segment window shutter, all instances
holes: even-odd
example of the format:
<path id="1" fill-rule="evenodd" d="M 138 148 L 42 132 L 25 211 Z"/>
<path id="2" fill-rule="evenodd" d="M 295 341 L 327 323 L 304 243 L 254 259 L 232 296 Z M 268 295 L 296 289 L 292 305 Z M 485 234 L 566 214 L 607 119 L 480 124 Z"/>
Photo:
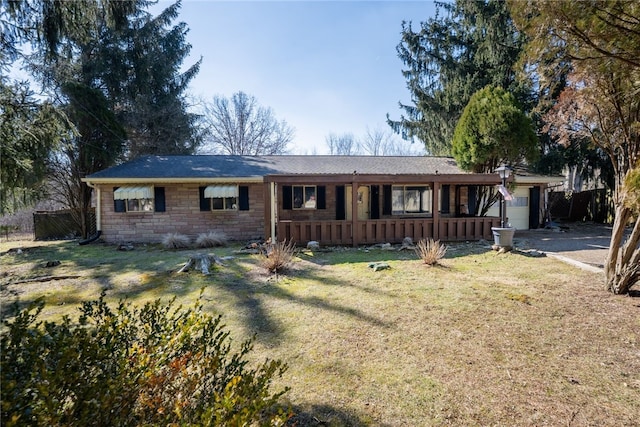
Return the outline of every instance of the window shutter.
<path id="1" fill-rule="evenodd" d="M 442 185 L 441 190 L 441 201 L 440 212 L 443 213 L 450 213 L 450 185 L 446 184 L 447 185 Z"/>
<path id="2" fill-rule="evenodd" d="M 316 205 L 317 209 L 326 209 L 326 187 L 324 186 L 317 186 L 317 192 L 316 197 L 317 197 L 316 201 L 317 203 Z"/>
<path id="3" fill-rule="evenodd" d="M 249 210 L 249 187 L 247 186 L 239 186 L 239 210 Z"/>
<path id="4" fill-rule="evenodd" d="M 346 220 L 345 197 L 345 185 L 341 185 L 336 187 L 336 199 L 335 203 L 336 209 L 336 220 Z"/>
<path id="5" fill-rule="evenodd" d="M 165 199 L 165 188 L 163 187 L 154 187 L 154 194 L 155 212 L 165 212 L 166 208 Z"/>
<path id="6" fill-rule="evenodd" d="M 468 209 L 469 215 L 474 216 L 476 215 L 477 193 L 477 186 L 469 186 L 468 189 Z"/>
<path id="7" fill-rule="evenodd" d="M 282 186 L 282 209 L 287 210 L 291 210 L 293 205 L 292 194 L 292 186 L 288 186 L 284 185 L 286 186 Z"/>
<path id="8" fill-rule="evenodd" d="M 378 185 L 372 185 L 370 188 L 371 195 L 370 196 L 370 219 L 380 219 L 380 199 L 379 194 L 380 190 Z"/>
<path id="9" fill-rule="evenodd" d="M 392 186 L 390 185 L 383 185 L 383 215 L 391 215 L 392 213 Z"/>
<path id="10" fill-rule="evenodd" d="M 115 200 L 114 198 L 114 212 L 124 212 L 126 211 L 126 207 L 125 205 L 126 201 L 124 200 Z M 115 192 L 119 187 L 113 187 L 113 191 Z"/>
<path id="11" fill-rule="evenodd" d="M 201 211 L 209 211 L 211 210 L 210 203 L 210 199 L 204 197 L 205 187 L 201 186 L 202 187 L 199 187 L 200 210 Z"/>

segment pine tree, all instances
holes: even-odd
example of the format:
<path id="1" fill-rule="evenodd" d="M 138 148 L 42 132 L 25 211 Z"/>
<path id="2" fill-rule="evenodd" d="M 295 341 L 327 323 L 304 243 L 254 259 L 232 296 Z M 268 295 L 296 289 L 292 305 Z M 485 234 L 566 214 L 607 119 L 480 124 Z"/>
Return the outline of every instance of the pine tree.
<path id="1" fill-rule="evenodd" d="M 402 23 L 402 40 L 397 49 L 400 58 L 406 67 L 403 73 L 412 96 L 412 105 L 400 104 L 404 113 L 398 121 L 388 118 L 388 124 L 397 132 L 410 139 L 416 138 L 423 142 L 428 153 L 434 155 L 450 155 L 454 129 L 472 94 L 488 85 L 504 88 L 515 95 L 520 104 L 528 107 L 530 103 L 528 85 L 517 79 L 514 68 L 523 45 L 523 38 L 514 27 L 508 9 L 503 1 L 486 0 L 482 1 L 459 0 L 454 3 L 437 3 L 437 16 L 422 23 L 419 31 L 414 31 L 410 23 Z"/>

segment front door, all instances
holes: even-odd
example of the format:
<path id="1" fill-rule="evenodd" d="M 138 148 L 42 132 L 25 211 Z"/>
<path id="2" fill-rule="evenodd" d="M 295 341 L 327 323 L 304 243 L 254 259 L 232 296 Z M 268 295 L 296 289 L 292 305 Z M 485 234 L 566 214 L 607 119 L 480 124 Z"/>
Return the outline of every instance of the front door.
<path id="1" fill-rule="evenodd" d="M 368 186 L 358 186 L 357 203 L 357 216 L 358 220 L 368 220 L 370 217 L 370 213 L 369 192 L 370 190 Z M 347 220 L 352 220 L 352 210 L 353 202 L 352 186 L 346 186 L 345 197 L 346 195 L 346 216 Z"/>

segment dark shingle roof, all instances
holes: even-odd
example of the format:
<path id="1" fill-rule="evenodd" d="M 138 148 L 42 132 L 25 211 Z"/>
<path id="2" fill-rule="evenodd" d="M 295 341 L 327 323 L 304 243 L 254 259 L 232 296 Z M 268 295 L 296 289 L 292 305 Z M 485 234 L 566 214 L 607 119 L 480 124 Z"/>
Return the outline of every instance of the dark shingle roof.
<path id="1" fill-rule="evenodd" d="M 436 174 L 463 174 L 452 158 L 442 157 L 330 156 L 326 155 L 314 156 L 293 155 L 267 156 L 193 155 L 195 156 L 145 156 L 90 175 L 86 179 L 165 178 L 209 178 L 260 177 L 268 175 L 325 174 L 350 174 L 354 173 L 375 175 Z"/>

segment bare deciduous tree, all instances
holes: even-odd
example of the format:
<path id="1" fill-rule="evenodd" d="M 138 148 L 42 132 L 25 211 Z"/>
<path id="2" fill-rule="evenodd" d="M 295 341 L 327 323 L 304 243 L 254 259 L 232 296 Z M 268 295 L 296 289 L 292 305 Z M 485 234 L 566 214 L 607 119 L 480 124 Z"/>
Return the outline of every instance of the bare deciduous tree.
<path id="1" fill-rule="evenodd" d="M 293 140 L 294 130 L 284 120 L 278 121 L 275 117 L 272 109 L 260 106 L 255 97 L 240 91 L 232 95 L 231 99 L 221 96 L 215 96 L 211 102 L 204 105 L 204 118 L 207 135 L 205 139 L 205 151 L 215 153 L 222 153 L 232 155 L 272 155 L 285 154 L 288 150 L 288 144 Z"/>
<path id="2" fill-rule="evenodd" d="M 640 31 L 640 4 L 636 2 L 559 2 L 551 0 L 533 2 L 511 2 L 511 9 L 517 23 L 530 39 L 527 49 L 527 60 L 534 69 L 544 69 L 564 61 L 570 61 L 572 70 L 568 77 L 567 85 L 558 101 L 544 118 L 551 132 L 560 142 L 568 145 L 577 139 L 585 138 L 600 148 L 609 158 L 613 168 L 615 185 L 613 195 L 615 215 L 608 255 L 604 267 L 606 289 L 616 294 L 626 294 L 636 284 L 640 283 L 640 204 L 638 200 L 640 182 L 637 178 L 640 167 L 640 63 Z"/>
<path id="3" fill-rule="evenodd" d="M 329 149 L 329 155 L 344 155 L 346 156 L 359 154 L 360 147 L 358 142 L 352 133 L 347 133 L 340 135 L 334 133 L 330 133 L 330 134 L 326 136 L 325 140 Z"/>
<path id="4" fill-rule="evenodd" d="M 424 144 L 414 144 L 395 135 L 390 131 L 378 128 L 372 129 L 367 127 L 366 132 L 360 140 L 359 145 L 366 154 L 376 156 L 416 156 L 425 154 Z"/>

